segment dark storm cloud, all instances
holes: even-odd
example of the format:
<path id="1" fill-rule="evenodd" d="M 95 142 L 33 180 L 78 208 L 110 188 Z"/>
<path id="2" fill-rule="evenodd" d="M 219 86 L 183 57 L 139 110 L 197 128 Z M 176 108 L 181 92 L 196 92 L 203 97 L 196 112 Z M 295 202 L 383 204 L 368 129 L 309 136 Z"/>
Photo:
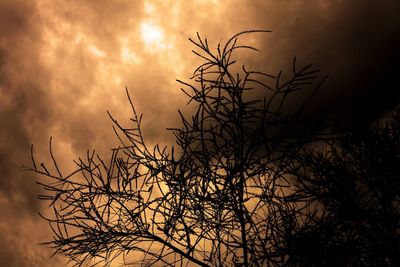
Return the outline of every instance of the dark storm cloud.
<path id="1" fill-rule="evenodd" d="M 47 79 L 47 72 L 42 66 L 38 56 L 40 49 L 41 37 L 39 25 L 40 19 L 37 14 L 34 2 L 18 1 L 0 1 L 0 143 L 0 262 L 0 266 L 45 266 L 50 253 L 42 253 L 34 243 L 38 242 L 38 232 L 32 232 L 36 221 L 36 212 L 39 206 L 35 198 L 31 197 L 35 195 L 34 179 L 26 179 L 26 174 L 18 171 L 21 163 L 29 160 L 29 153 L 30 141 L 33 131 L 45 133 L 51 120 L 51 115 L 49 111 L 49 101 L 44 90 Z M 44 139 L 37 139 L 39 144 Z"/>
<path id="2" fill-rule="evenodd" d="M 273 32 L 263 47 L 267 52 L 265 63 L 261 62 L 261 66 L 282 66 L 289 65 L 292 57 L 297 56 L 300 65 L 313 64 L 322 71 L 321 75 L 330 74 L 321 91 L 317 102 L 327 105 L 334 105 L 334 112 L 341 117 L 364 118 L 369 119 L 378 116 L 383 112 L 399 102 L 400 90 L 397 79 L 400 75 L 399 62 L 400 56 L 400 1 L 394 0 L 378 1 L 357 1 L 306 1 L 275 1 L 265 1 L 248 7 L 255 15 L 255 23 L 271 25 Z M 260 13 L 256 10 L 266 10 Z"/>
<path id="3" fill-rule="evenodd" d="M 2 2 L 0 5 L 0 49 L 1 53 L 0 80 L 0 122 L 1 126 L 0 159 L 0 171 L 1 175 L 0 184 L 0 192 L 6 195 L 14 195 L 15 190 L 29 190 L 29 186 L 25 186 L 21 179 L 20 174 L 15 174 L 14 170 L 18 167 L 18 161 L 24 158 L 25 150 L 30 146 L 29 138 L 32 124 L 40 121 L 39 125 L 49 119 L 47 100 L 42 88 L 45 81 L 45 72 L 41 67 L 40 63 L 37 56 L 39 48 L 38 43 L 40 40 L 40 33 L 37 28 L 38 24 L 34 6 L 18 1 L 13 1 L 12 3 Z"/>

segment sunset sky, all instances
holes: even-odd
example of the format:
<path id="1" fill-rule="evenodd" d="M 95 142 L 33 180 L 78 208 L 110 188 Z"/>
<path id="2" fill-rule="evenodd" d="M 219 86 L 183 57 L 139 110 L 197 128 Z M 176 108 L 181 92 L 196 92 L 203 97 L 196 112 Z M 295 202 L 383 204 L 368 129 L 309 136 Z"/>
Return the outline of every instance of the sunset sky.
<path id="1" fill-rule="evenodd" d="M 46 204 L 36 200 L 42 189 L 34 182 L 39 178 L 32 173 L 19 171 L 21 164 L 30 165 L 30 145 L 34 144 L 38 160 L 49 162 L 48 147 L 49 137 L 53 137 L 55 155 L 65 171 L 72 170 L 73 160 L 91 148 L 105 155 L 116 143 L 107 110 L 123 122 L 128 123 L 130 111 L 125 92 L 127 86 L 138 112 L 143 113 L 144 135 L 149 143 L 170 143 L 172 136 L 164 129 L 179 125 L 177 109 L 185 107 L 187 101 L 175 79 L 187 80 L 200 62 L 191 52 L 192 46 L 188 40 L 198 32 L 207 38 L 214 48 L 237 32 L 250 29 L 265 29 L 273 32 L 246 36 L 241 43 L 253 45 L 262 51 L 243 54 L 239 62 L 255 69 L 275 74 L 280 70 L 290 69 L 292 60 L 296 56 L 300 65 L 313 64 L 329 77 L 316 101 L 324 105 L 341 99 L 332 111 L 341 116 L 373 118 L 378 117 L 400 100 L 399 76 L 400 42 L 400 1 L 392 0 L 207 0 L 0 0 L 0 266 L 62 266 L 65 260 L 59 257 L 49 258 L 53 251 L 37 244 L 50 239 L 52 235 L 46 222 L 40 219 L 36 212 L 46 213 Z"/>

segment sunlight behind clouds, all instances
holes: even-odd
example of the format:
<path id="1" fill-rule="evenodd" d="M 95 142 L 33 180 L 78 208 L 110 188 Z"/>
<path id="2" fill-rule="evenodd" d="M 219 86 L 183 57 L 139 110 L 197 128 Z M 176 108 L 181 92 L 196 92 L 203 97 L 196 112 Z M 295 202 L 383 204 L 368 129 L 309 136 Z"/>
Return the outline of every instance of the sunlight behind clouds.
<path id="1" fill-rule="evenodd" d="M 151 50 L 162 50 L 166 48 L 167 46 L 165 42 L 164 32 L 162 28 L 159 26 L 155 24 L 148 22 L 142 22 L 140 26 L 141 36 L 142 40 L 147 48 Z"/>

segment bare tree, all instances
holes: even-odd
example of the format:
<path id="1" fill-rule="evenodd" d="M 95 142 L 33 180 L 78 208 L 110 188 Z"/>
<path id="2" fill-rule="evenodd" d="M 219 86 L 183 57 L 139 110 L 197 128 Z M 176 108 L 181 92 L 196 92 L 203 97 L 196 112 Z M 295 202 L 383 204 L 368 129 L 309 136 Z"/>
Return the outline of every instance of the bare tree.
<path id="1" fill-rule="evenodd" d="M 202 266 L 275 266 L 284 264 L 289 259 L 285 243 L 288 229 L 293 229 L 292 223 L 303 224 L 308 222 L 302 215 L 303 210 L 297 203 L 286 174 L 287 167 L 304 146 L 317 138 L 315 124 L 308 124 L 304 111 L 323 80 L 318 77 L 318 70 L 312 69 L 310 65 L 300 68 L 293 61 L 293 70 L 284 81 L 280 71 L 276 76 L 241 67 L 237 69 L 232 56 L 237 49 L 257 50 L 251 46 L 239 45 L 239 36 L 256 32 L 267 32 L 258 30 L 241 32 L 235 35 L 224 44 L 212 50 L 207 41 L 198 35 L 196 40 L 189 39 L 197 49 L 192 52 L 205 61 L 194 72 L 191 84 L 179 80 L 194 112 L 186 116 L 179 111 L 182 123 L 180 127 L 170 129 L 176 137 L 176 146 L 148 148 L 141 131 L 142 115 L 138 114 L 128 93 L 128 98 L 133 114 L 131 127 L 124 127 L 111 115 L 116 135 L 120 141 L 120 146 L 112 150 L 111 160 L 107 163 L 98 154 L 88 152 L 85 159 L 79 158 L 76 162 L 77 170 L 67 175 L 63 175 L 53 154 L 50 142 L 50 152 L 54 165 L 55 173 L 50 173 L 45 165 L 37 166 L 32 152 L 33 170 L 40 175 L 52 178 L 51 182 L 39 182 L 48 193 L 39 198 L 49 201 L 55 217 L 45 219 L 49 222 L 55 235 L 53 240 L 46 242 L 55 249 L 55 253 L 65 255 L 79 266 L 95 258 L 108 262 L 118 256 L 136 252 L 141 252 L 140 260 L 134 263 L 147 266 L 158 263 L 168 266 L 195 264 Z M 288 98 L 292 96 L 303 99 L 297 104 Z M 304 87 L 313 89 L 308 95 L 303 92 Z"/>

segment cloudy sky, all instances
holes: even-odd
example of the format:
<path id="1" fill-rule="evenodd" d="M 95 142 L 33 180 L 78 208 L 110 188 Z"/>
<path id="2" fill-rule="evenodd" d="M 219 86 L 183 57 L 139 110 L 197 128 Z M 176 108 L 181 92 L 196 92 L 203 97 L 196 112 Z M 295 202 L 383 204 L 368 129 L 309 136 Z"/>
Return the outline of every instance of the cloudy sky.
<path id="1" fill-rule="evenodd" d="M 270 29 L 272 33 L 250 36 L 242 42 L 257 46 L 262 52 L 243 56 L 240 60 L 253 68 L 272 73 L 290 68 L 292 59 L 296 55 L 300 64 L 313 64 L 329 76 L 319 96 L 318 103 L 329 104 L 340 96 L 342 100 L 334 111 L 340 116 L 373 118 L 379 116 L 399 101 L 400 1 L 396 0 L 250 0 L 15 0 L 0 0 L 0 266 L 62 266 L 64 261 L 60 257 L 49 258 L 52 251 L 37 244 L 52 238 L 48 225 L 38 217 L 37 212 L 46 212 L 46 205 L 35 198 L 42 190 L 34 183 L 37 178 L 33 173 L 19 171 L 21 164 L 30 164 L 30 145 L 34 144 L 37 157 L 44 162 L 49 161 L 48 140 L 53 135 L 55 154 L 65 171 L 71 170 L 73 159 L 84 154 L 87 149 L 94 149 L 104 154 L 116 143 L 106 111 L 110 111 L 124 122 L 130 116 L 124 88 L 128 88 L 138 111 L 144 114 L 144 133 L 149 143 L 168 143 L 172 138 L 164 128 L 176 126 L 178 116 L 176 110 L 185 106 L 186 100 L 175 79 L 188 79 L 199 61 L 191 52 L 192 47 L 186 38 L 195 36 L 197 31 L 215 45 L 240 31 L 248 29 Z"/>

